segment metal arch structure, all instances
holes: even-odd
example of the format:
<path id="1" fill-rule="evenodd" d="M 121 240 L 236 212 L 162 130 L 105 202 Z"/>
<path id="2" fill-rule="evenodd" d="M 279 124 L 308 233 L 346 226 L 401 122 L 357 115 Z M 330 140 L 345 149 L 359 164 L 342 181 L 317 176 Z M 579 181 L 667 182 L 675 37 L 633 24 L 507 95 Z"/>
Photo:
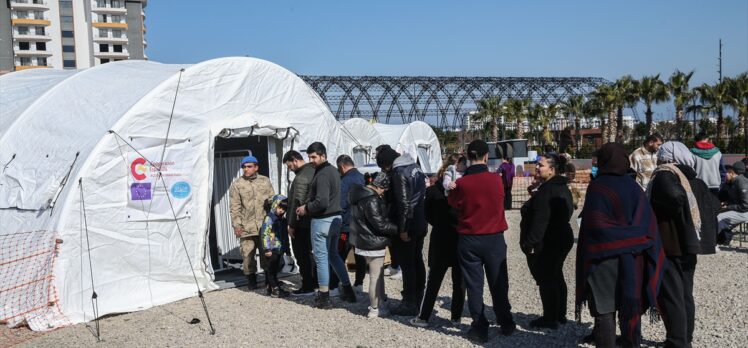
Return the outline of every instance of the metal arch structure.
<path id="1" fill-rule="evenodd" d="M 510 98 L 530 98 L 536 103 L 544 104 L 557 103 L 576 95 L 587 95 L 599 86 L 611 83 L 603 78 L 595 77 L 436 77 L 413 76 L 300 76 L 304 81 L 314 89 L 327 104 L 337 119 L 341 121 L 356 117 L 376 120 L 383 123 L 402 124 L 420 120 L 443 129 L 456 129 L 465 126 L 465 119 L 470 112 L 477 110 L 477 102 L 482 99 L 493 97 L 500 97 L 504 100 Z"/>

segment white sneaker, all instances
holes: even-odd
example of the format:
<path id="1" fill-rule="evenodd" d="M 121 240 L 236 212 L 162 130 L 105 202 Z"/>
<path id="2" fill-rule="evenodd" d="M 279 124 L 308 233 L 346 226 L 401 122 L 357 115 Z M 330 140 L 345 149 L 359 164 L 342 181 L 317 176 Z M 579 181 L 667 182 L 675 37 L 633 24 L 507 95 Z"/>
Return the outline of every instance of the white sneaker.
<path id="1" fill-rule="evenodd" d="M 354 291 L 359 294 L 363 294 L 363 286 L 361 285 L 355 285 L 357 286 L 353 286 Z"/>
<path id="2" fill-rule="evenodd" d="M 340 287 L 334 289 L 329 291 L 329 296 L 332 297 L 338 297 L 340 294 Z"/>
<path id="3" fill-rule="evenodd" d="M 388 309 L 385 307 L 376 308 L 372 308 L 370 305 L 368 308 L 369 311 L 367 315 L 368 318 L 386 317 L 390 314 Z"/>
<path id="4" fill-rule="evenodd" d="M 402 271 L 400 270 L 395 270 L 391 273 L 390 277 L 391 279 L 395 279 L 400 280 L 402 279 Z"/>

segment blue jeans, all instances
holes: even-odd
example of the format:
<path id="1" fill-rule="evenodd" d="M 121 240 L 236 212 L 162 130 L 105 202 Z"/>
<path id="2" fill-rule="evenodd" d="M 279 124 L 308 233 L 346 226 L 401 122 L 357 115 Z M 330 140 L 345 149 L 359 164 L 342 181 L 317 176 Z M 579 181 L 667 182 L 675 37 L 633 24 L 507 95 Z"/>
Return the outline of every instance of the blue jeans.
<path id="1" fill-rule="evenodd" d="M 316 263 L 319 286 L 329 286 L 330 275 L 329 270 L 333 270 L 344 286 L 350 285 L 350 281 L 346 267 L 337 250 L 338 243 L 340 235 L 342 220 L 340 215 L 336 215 L 331 217 L 321 218 L 312 218 L 311 223 L 312 245 L 314 257 Z"/>

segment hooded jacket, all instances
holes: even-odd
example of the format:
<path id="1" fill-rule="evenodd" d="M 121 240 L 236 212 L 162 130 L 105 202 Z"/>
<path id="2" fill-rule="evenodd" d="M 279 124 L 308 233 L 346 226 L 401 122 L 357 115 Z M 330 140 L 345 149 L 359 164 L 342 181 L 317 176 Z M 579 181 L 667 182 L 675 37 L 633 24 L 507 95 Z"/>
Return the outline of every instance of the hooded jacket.
<path id="1" fill-rule="evenodd" d="M 716 215 L 719 205 L 714 195 L 710 193 L 705 183 L 696 177 L 696 173 L 690 166 L 678 164 L 677 167 L 687 179 L 698 204 L 701 223 L 700 241 L 696 236 L 695 228 L 692 221 L 687 194 L 676 175 L 665 171 L 656 173 L 652 180 L 650 196 L 651 204 L 657 218 L 658 228 L 662 237 L 663 247 L 667 256 L 680 256 L 684 254 L 711 254 L 715 252 L 717 225 Z"/>
<path id="2" fill-rule="evenodd" d="M 272 197 L 270 206 L 263 221 L 263 223 L 260 229 L 260 250 L 263 252 L 267 251 L 280 250 L 284 247 L 285 236 L 287 235 L 287 222 L 284 216 L 278 216 L 276 210 L 281 201 L 287 198 L 281 195 L 276 195 Z"/>
<path id="3" fill-rule="evenodd" d="M 458 235 L 456 230 L 458 219 L 458 212 L 448 204 L 444 188 L 441 180 L 435 184 L 426 189 L 426 195 L 424 203 L 425 209 L 425 214 L 427 222 L 432 225 L 428 253 L 428 263 L 429 267 L 434 267 L 437 265 L 459 266 L 458 262 L 457 251 Z"/>
<path id="4" fill-rule="evenodd" d="M 710 189 L 718 189 L 725 180 L 726 174 L 726 170 L 722 162 L 722 154 L 719 149 L 709 142 L 695 142 L 694 147 L 689 150 L 694 154 L 695 160 L 695 166 L 696 176 L 705 182 Z"/>
<path id="5" fill-rule="evenodd" d="M 351 216 L 349 241 L 356 249 L 365 250 L 382 250 L 389 244 L 392 236 L 396 235 L 397 231 L 397 227 L 387 218 L 385 204 L 384 200 L 371 188 L 361 185 L 353 185 L 350 190 L 348 198 Z"/>
<path id="6" fill-rule="evenodd" d="M 520 239 L 520 246 L 523 252 L 527 254 L 534 249 L 535 253 L 539 253 L 544 250 L 551 252 L 568 253 L 572 246 L 574 241 L 573 231 L 569 222 L 574 211 L 572 195 L 568 187 L 568 181 L 566 177 L 556 175 L 540 186 L 538 190 L 521 208 Z"/>
<path id="7" fill-rule="evenodd" d="M 355 168 L 353 168 L 341 176 L 341 182 L 340 189 L 341 187 L 340 203 L 342 214 L 341 213 L 342 219 L 341 231 L 346 232 L 350 231 L 350 218 L 351 220 L 350 208 L 348 200 L 348 195 L 351 189 L 355 185 L 365 185 L 364 176 Z"/>
<path id="8" fill-rule="evenodd" d="M 395 222 L 398 227 L 399 232 L 406 232 L 412 237 L 423 237 L 427 232 L 427 228 L 424 213 L 424 199 L 426 188 L 426 177 L 423 173 L 420 168 L 409 154 L 403 154 L 394 160 L 391 181 L 391 196 L 393 207 L 392 213 Z"/>
<path id="9" fill-rule="evenodd" d="M 724 184 L 720 192 L 720 196 L 727 202 L 726 210 L 731 211 L 744 212 L 748 212 L 748 178 L 742 175 L 738 175 L 730 182 Z"/>

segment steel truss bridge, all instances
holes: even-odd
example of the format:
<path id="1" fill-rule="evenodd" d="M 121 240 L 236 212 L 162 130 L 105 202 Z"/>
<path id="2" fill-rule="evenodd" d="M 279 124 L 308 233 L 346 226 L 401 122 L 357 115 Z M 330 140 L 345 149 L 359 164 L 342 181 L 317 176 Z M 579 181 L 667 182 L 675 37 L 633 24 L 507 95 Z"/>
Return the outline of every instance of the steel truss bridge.
<path id="1" fill-rule="evenodd" d="M 471 111 L 477 110 L 477 100 L 498 96 L 505 100 L 509 98 L 530 98 L 536 103 L 547 104 L 560 102 L 573 95 L 586 95 L 597 87 L 610 82 L 602 78 L 592 77 L 565 77 L 549 78 L 511 77 L 448 77 L 398 76 L 301 76 L 324 100 L 338 120 L 343 120 L 356 117 L 376 120 L 383 123 L 400 124 L 420 120 L 443 129 L 453 129 L 465 127 L 465 119 Z"/>

